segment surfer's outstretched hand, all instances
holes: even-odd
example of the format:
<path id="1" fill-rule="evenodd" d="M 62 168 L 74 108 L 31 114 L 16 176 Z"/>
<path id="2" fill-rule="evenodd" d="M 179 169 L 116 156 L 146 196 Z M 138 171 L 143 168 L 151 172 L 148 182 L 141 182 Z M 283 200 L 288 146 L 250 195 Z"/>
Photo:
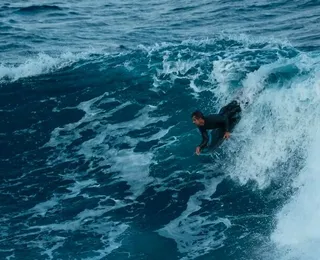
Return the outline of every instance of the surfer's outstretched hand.
<path id="1" fill-rule="evenodd" d="M 199 155 L 201 151 L 200 147 L 197 147 L 196 150 L 196 154 Z"/>

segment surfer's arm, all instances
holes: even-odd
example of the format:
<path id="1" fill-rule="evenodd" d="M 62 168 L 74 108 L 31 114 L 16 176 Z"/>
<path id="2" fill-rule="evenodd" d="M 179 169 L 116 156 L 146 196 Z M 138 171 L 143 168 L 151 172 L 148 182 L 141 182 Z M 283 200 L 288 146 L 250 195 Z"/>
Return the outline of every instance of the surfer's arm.
<path id="1" fill-rule="evenodd" d="M 225 132 L 229 132 L 229 125 L 230 127 L 229 119 L 227 115 L 224 115 L 222 120 L 225 126 Z"/>
<path id="2" fill-rule="evenodd" d="M 205 129 L 201 129 L 200 127 L 201 137 L 202 135 L 202 141 L 198 147 L 201 149 L 199 150 L 201 150 L 206 147 L 209 141 L 209 137 L 207 131 Z"/>
<path id="3" fill-rule="evenodd" d="M 225 133 L 224 138 L 229 138 L 230 134 L 230 124 L 228 116 L 228 114 L 224 114 L 226 115 L 218 115 L 220 116 L 216 119 L 218 123 L 222 123 L 224 125 L 224 129 Z"/>
<path id="4" fill-rule="evenodd" d="M 230 124 L 228 114 L 221 115 L 223 114 L 218 114 L 216 115 L 212 115 L 210 119 L 212 124 L 212 126 L 212 128 L 219 128 L 223 130 L 224 130 L 224 138 L 227 139 L 230 137 Z M 213 126 L 217 126 L 215 127 L 213 127 Z"/>
<path id="5" fill-rule="evenodd" d="M 224 139 L 228 139 L 230 136 L 230 129 L 229 131 L 230 127 L 229 129 L 230 124 L 229 119 L 227 115 L 223 116 L 225 117 L 225 130 Z"/>

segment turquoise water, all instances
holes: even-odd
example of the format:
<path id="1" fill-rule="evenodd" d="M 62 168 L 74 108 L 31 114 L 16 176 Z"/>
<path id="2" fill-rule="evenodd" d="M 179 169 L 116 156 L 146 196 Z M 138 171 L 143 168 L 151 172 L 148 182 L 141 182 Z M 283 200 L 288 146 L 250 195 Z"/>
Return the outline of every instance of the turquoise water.
<path id="1" fill-rule="evenodd" d="M 320 225 L 319 162 L 320 75 L 319 32 L 320 8 L 317 1 L 185 1 L 109 2 L 84 0 L 67 2 L 55 1 L 13 1 L 0 3 L 0 115 L 1 168 L 0 201 L 0 259 L 7 259 L 231 259 L 274 260 L 319 259 Z M 194 153 L 201 137 L 189 118 L 196 108 L 207 114 L 216 112 L 240 92 L 250 103 L 229 139 L 212 153 L 204 152 L 198 157 Z"/>

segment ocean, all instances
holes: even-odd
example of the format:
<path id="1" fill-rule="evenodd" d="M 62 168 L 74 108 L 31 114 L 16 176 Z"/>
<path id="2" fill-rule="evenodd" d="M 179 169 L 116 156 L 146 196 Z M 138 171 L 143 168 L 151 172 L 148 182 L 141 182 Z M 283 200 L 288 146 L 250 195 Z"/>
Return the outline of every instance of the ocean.
<path id="1" fill-rule="evenodd" d="M 313 0 L 266 0 L 132 1 L 72 0 L 68 1 L 2 0 L 0 4 L 0 212 L 0 259 L 33 259 L 182 260 L 320 260 L 320 164 L 319 160 L 320 144 L 320 2 Z M 203 151 L 198 157 L 194 150 L 202 139 L 191 120 L 191 113 L 199 108 L 204 114 L 216 113 L 239 93 L 251 104 L 242 110 L 241 118 L 228 139 L 213 151 Z"/>

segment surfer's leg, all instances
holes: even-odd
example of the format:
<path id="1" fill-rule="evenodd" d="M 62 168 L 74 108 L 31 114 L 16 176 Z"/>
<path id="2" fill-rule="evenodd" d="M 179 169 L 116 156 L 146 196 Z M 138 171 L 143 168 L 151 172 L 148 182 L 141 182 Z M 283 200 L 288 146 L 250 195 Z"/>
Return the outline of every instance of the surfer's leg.
<path id="1" fill-rule="evenodd" d="M 234 100 L 228 104 L 220 109 L 219 114 L 225 115 L 226 113 L 229 116 L 231 116 L 235 114 L 236 113 L 241 112 L 241 108 L 239 103 L 235 100 Z"/>

